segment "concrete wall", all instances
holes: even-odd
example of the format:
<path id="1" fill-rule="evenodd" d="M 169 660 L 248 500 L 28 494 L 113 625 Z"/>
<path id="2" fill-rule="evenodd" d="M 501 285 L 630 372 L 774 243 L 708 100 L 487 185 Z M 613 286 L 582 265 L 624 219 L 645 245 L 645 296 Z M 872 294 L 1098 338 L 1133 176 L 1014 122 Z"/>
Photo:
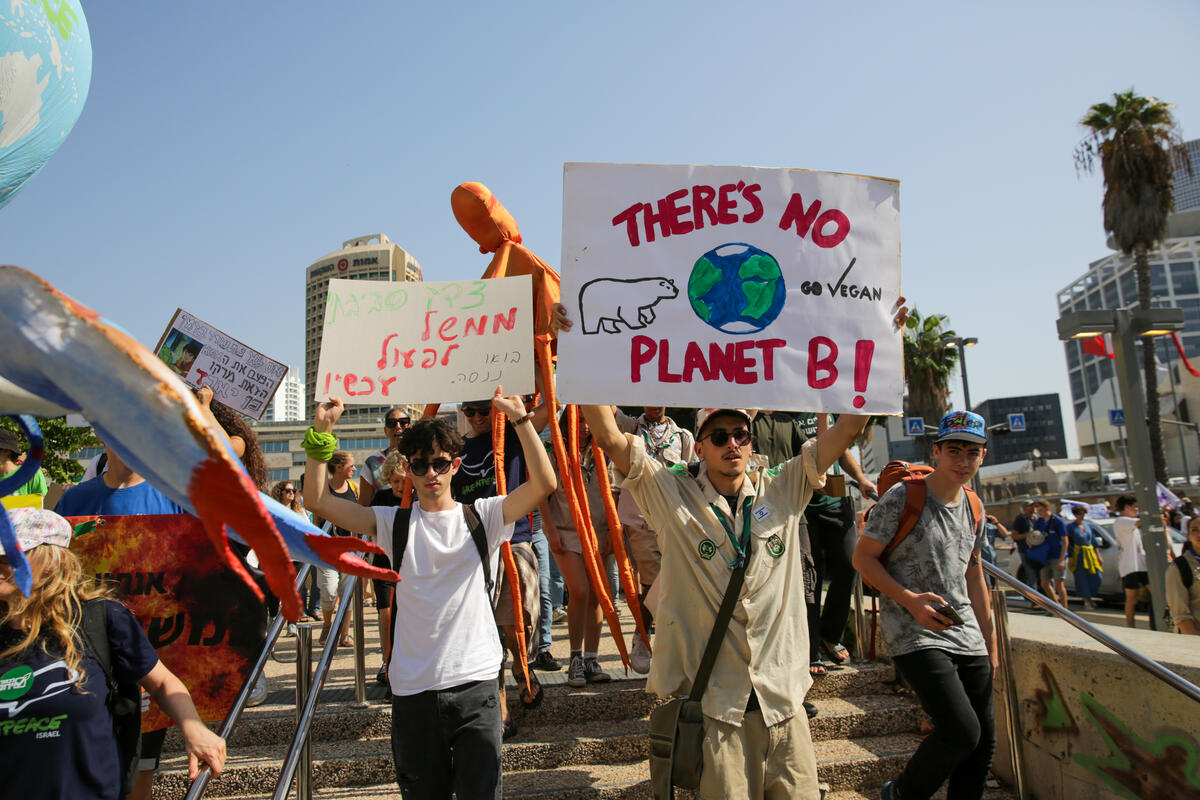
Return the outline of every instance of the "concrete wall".
<path id="1" fill-rule="evenodd" d="M 1022 748 L 1027 796 L 1038 800 L 1122 798 L 1200 798 L 1200 705 L 1061 620 L 1041 616 L 1011 615 L 1009 619 L 1019 711 L 1018 739 Z M 1200 637 L 1107 627 L 1103 631 L 1200 686 Z M 997 676 L 996 710 L 998 747 L 993 764 L 995 773 L 1011 783 L 1009 739 L 1005 732 L 1003 677 Z"/>

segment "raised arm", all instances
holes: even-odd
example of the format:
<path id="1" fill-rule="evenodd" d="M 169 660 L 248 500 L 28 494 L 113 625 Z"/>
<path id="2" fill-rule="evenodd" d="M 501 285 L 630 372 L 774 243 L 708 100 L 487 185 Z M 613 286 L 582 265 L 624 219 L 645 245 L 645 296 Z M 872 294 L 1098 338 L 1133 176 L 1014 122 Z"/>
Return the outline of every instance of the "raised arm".
<path id="1" fill-rule="evenodd" d="M 330 521 L 337 526 L 364 536 L 374 538 L 376 532 L 374 511 L 355 502 L 335 496 L 329 491 L 326 461 L 316 459 L 310 454 L 306 461 L 303 495 L 305 508 L 318 516 Z M 327 434 L 331 436 L 334 424 L 344 411 L 344 405 L 340 399 L 335 397 L 318 405 L 314 415 L 312 429 L 318 439 Z M 332 451 L 324 455 L 327 460 Z"/>
<path id="2" fill-rule="evenodd" d="M 524 403 L 520 396 L 503 397 L 502 387 L 497 386 L 492 402 L 493 407 L 505 414 L 508 420 L 513 423 L 522 448 L 528 475 L 528 479 L 508 493 L 503 502 L 504 524 L 512 524 L 538 507 L 558 485 L 555 474 L 544 447 L 532 422 L 533 417 L 526 415 Z"/>
<path id="3" fill-rule="evenodd" d="M 869 417 L 865 415 L 841 414 L 835 424 L 817 436 L 816 440 L 817 456 L 817 469 L 821 474 L 826 471 L 845 454 L 865 425 Z"/>
<path id="4" fill-rule="evenodd" d="M 630 466 L 632 436 L 621 432 L 618 428 L 612 406 L 579 406 L 588 424 L 593 438 L 621 473 L 627 474 Z"/>

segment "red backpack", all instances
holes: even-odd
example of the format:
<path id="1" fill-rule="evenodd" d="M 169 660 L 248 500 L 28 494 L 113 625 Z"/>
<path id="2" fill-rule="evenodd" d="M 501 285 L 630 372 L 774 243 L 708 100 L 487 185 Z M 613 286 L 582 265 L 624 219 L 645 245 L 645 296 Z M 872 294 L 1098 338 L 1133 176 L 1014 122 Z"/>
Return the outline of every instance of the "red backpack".
<path id="1" fill-rule="evenodd" d="M 881 554 L 879 560 L 885 565 L 889 555 L 914 529 L 922 513 L 926 498 L 925 477 L 934 471 L 933 467 L 896 460 L 888 463 L 881 472 L 877 484 L 878 493 L 880 497 L 890 488 L 902 480 L 906 486 L 906 502 L 900 516 L 896 532 Z M 976 529 L 983 514 L 983 505 L 978 495 L 971 488 L 964 486 L 962 490 L 966 493 L 972 518 L 972 530 Z"/>

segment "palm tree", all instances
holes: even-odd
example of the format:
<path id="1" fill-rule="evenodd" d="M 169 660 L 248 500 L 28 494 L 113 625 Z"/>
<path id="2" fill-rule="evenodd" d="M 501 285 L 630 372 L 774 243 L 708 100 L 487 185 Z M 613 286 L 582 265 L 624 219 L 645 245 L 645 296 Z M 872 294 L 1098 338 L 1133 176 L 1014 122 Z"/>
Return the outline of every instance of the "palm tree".
<path id="1" fill-rule="evenodd" d="M 1113 103 L 1099 103 L 1092 106 L 1079 123 L 1090 132 L 1074 153 L 1077 170 L 1093 173 L 1098 158 L 1104 179 L 1103 224 L 1125 255 L 1133 257 L 1137 282 L 1139 309 L 1151 309 L 1151 282 L 1147 251 L 1165 236 L 1168 214 L 1173 210 L 1172 178 L 1175 162 L 1189 165 L 1178 128 L 1171 112 L 1172 105 L 1152 97 L 1141 97 L 1132 89 L 1114 94 Z M 1142 352 L 1148 424 L 1156 478 L 1165 484 L 1168 478 L 1162 439 L 1158 396 L 1155 351 L 1152 338 L 1143 338 Z"/>
<path id="2" fill-rule="evenodd" d="M 908 389 L 906 415 L 923 417 L 927 426 L 935 427 L 948 409 L 949 383 L 960 355 L 956 348 L 948 344 L 948 340 L 956 335 L 954 331 L 943 326 L 949 321 L 946 315 L 934 314 L 924 317 L 914 307 L 907 321 L 903 339 L 903 352 L 906 384 Z"/>

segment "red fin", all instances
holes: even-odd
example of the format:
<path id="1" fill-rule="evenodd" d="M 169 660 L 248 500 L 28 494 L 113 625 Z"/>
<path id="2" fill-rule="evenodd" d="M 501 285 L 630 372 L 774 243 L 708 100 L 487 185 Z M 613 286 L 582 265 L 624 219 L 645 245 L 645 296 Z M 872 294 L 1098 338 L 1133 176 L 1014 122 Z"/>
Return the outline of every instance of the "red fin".
<path id="1" fill-rule="evenodd" d="M 280 600 L 282 613 L 290 621 L 296 621 L 300 614 L 300 603 L 295 584 L 295 570 L 284 542 L 248 476 L 224 459 L 209 457 L 194 470 L 188 490 L 188 496 L 219 554 L 261 596 L 257 586 L 230 549 L 225 526 L 230 524 L 256 553 L 270 589 Z"/>
<path id="2" fill-rule="evenodd" d="M 305 541 L 328 565 L 338 567 L 344 572 L 366 578 L 398 582 L 401 577 L 393 570 L 372 566 L 353 552 L 358 551 L 385 554 L 384 550 L 374 543 L 354 537 L 340 536 L 320 536 L 312 534 L 305 534 Z"/>

